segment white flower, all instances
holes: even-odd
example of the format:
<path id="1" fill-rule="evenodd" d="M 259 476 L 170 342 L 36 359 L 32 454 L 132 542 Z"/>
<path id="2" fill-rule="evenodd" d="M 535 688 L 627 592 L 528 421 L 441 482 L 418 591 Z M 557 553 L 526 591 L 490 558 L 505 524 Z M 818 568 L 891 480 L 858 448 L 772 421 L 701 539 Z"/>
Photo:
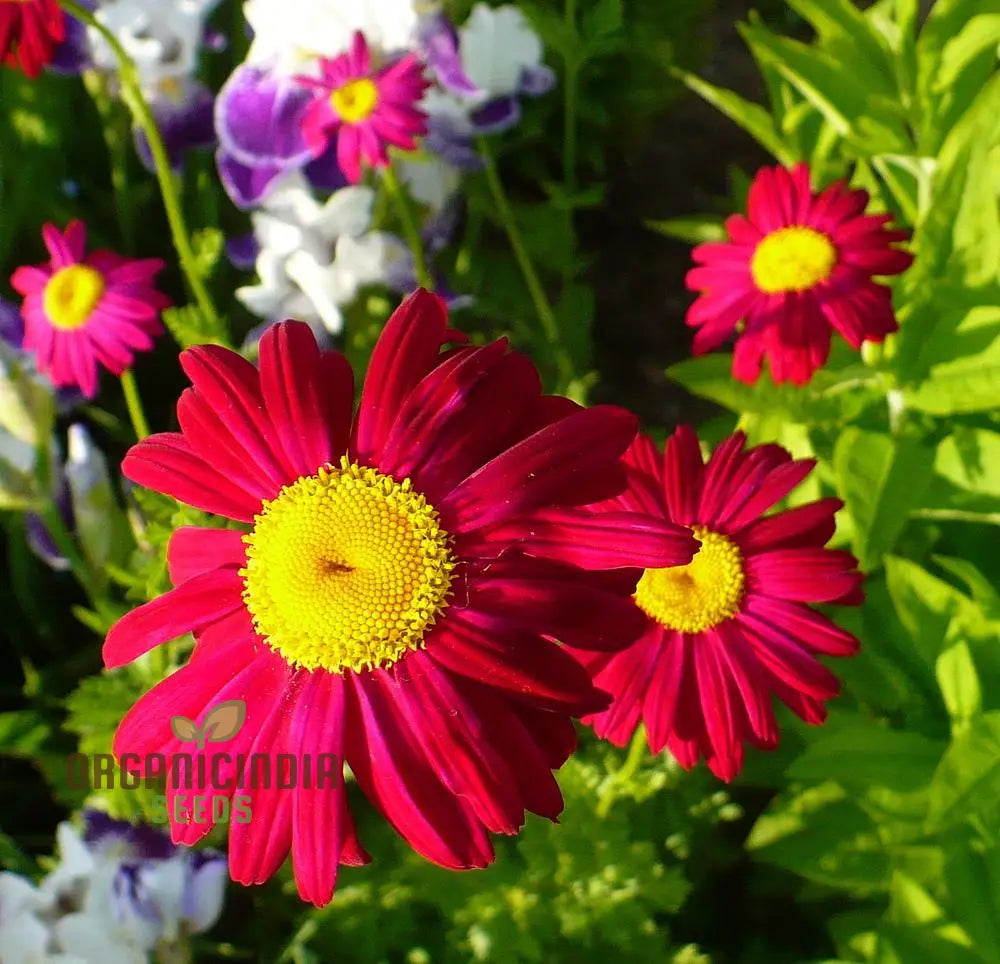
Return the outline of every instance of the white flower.
<path id="1" fill-rule="evenodd" d="M 94 16 L 113 33 L 137 66 L 141 83 L 148 96 L 162 93 L 191 78 L 197 71 L 199 54 L 202 44 L 206 19 L 220 0 L 102 0 Z M 100 70 L 117 72 L 117 61 L 110 47 L 98 31 L 91 29 L 88 34 L 95 64 Z"/>
<path id="2" fill-rule="evenodd" d="M 477 3 L 467 21 L 459 31 L 462 62 L 469 79 L 485 93 L 479 99 L 484 100 L 519 92 L 524 71 L 542 67 L 542 44 L 518 7 L 510 5 L 492 8 L 483 3 Z"/>
<path id="3" fill-rule="evenodd" d="M 45 909 L 46 900 L 29 881 L 13 873 L 0 872 L 0 951 L 4 964 L 40 964 L 47 961 L 46 953 L 50 939 L 48 927 L 34 914 Z"/>
<path id="4" fill-rule="evenodd" d="M 259 250 L 256 265 L 259 283 L 237 289 L 236 296 L 250 311 L 269 322 L 293 317 L 337 335 L 344 325 L 340 308 L 354 300 L 361 286 L 382 281 L 392 252 L 386 236 L 369 231 L 374 193 L 367 187 L 345 187 L 335 192 L 323 205 L 316 200 L 303 176 L 297 172 L 290 175 L 251 217 Z"/>
<path id="5" fill-rule="evenodd" d="M 254 39 L 246 63 L 274 65 L 281 73 L 297 73 L 321 56 L 332 57 L 349 49 L 354 31 L 361 31 L 371 47 L 386 54 L 410 48 L 417 22 L 413 0 L 282 0 L 246 0 L 243 13 L 254 32 Z"/>

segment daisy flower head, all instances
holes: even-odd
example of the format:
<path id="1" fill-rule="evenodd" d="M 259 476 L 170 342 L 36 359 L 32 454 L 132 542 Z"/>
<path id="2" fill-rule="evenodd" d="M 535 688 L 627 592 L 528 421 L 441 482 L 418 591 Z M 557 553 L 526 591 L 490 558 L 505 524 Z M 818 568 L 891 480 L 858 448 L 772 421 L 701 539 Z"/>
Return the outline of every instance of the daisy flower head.
<path id="1" fill-rule="evenodd" d="M 303 137 L 315 157 L 321 155 L 335 136 L 338 165 L 351 184 L 360 181 L 362 161 L 373 167 L 386 167 L 389 163 L 387 149 L 390 145 L 409 152 L 416 149 L 416 137 L 426 133 L 426 114 L 417 106 L 429 84 L 423 73 L 423 66 L 415 55 L 409 53 L 379 69 L 373 68 L 367 41 L 361 32 L 355 32 L 350 50 L 332 59 L 320 58 L 320 78 L 300 77 L 298 81 L 318 92 L 303 116 Z"/>
<path id="2" fill-rule="evenodd" d="M 576 745 L 572 717 L 604 708 L 607 698 L 555 639 L 583 648 L 618 649 L 641 632 L 646 619 L 631 601 L 640 567 L 686 563 L 696 546 L 688 531 L 662 520 L 626 512 L 596 515 L 589 507 L 624 490 L 622 457 L 637 431 L 634 416 L 611 405 L 584 410 L 567 399 L 543 396 L 533 364 L 502 341 L 470 348 L 449 328 L 442 300 L 419 289 L 392 315 L 374 351 L 355 415 L 353 373 L 341 353 L 320 351 L 307 324 L 287 321 L 271 326 L 260 341 L 259 367 L 218 346 L 192 347 L 180 359 L 193 384 L 178 401 L 179 432 L 151 436 L 131 449 L 122 466 L 128 479 L 240 524 L 240 528 L 181 527 L 166 551 L 173 590 L 124 616 L 109 632 L 103 652 L 107 667 L 126 664 L 162 642 L 191 631 L 196 639 L 192 659 L 142 698 L 122 721 L 115 738 L 115 754 L 175 754 L 190 750 L 167 725 L 173 715 L 199 720 L 208 708 L 231 699 L 245 702 L 245 723 L 211 767 L 213 794 L 244 796 L 252 819 L 229 825 L 230 869 L 235 881 L 259 884 L 274 873 L 290 851 L 300 895 L 319 906 L 332 899 L 339 863 L 367 862 L 346 803 L 341 764 L 347 762 L 364 794 L 418 853 L 453 869 L 485 866 L 494 858 L 489 833 L 516 834 L 527 810 L 555 819 L 563 804 L 553 774 Z M 336 758 L 335 776 L 285 789 L 256 779 L 237 760 L 256 754 L 279 760 Z M 212 825 L 177 821 L 178 786 L 172 773 L 166 789 L 174 841 L 193 843 Z"/>
<path id="3" fill-rule="evenodd" d="M 613 694 L 611 706 L 585 718 L 600 737 L 623 747 L 642 721 L 652 753 L 667 748 L 683 767 L 692 768 L 702 756 L 716 775 L 729 782 L 742 768 L 745 742 L 762 749 L 773 749 L 780 738 L 771 702 L 776 697 L 810 725 L 825 720 L 824 702 L 838 695 L 838 681 L 816 656 L 849 656 L 858 650 L 857 640 L 810 606 L 816 603 L 855 605 L 862 601 L 861 577 L 852 554 L 823 548 L 833 533 L 840 500 L 831 497 L 767 516 L 763 514 L 787 495 L 812 471 L 812 460 L 793 461 L 787 450 L 772 444 L 744 450 L 745 437 L 738 432 L 721 443 L 704 463 L 695 431 L 681 425 L 661 453 L 649 439 L 640 435 L 626 456 L 630 481 L 626 492 L 607 504 L 612 511 L 640 511 L 688 529 L 701 544 L 690 565 L 645 569 L 633 599 L 645 618 L 645 629 L 639 639 L 621 652 L 577 652 L 597 686 Z"/>
<path id="4" fill-rule="evenodd" d="M 161 333 L 160 313 L 171 301 L 154 287 L 154 277 L 166 264 L 160 259 L 127 259 L 103 248 L 86 254 L 86 228 L 81 221 L 72 221 L 62 233 L 54 224 L 45 224 L 41 234 L 51 257 L 47 264 L 19 267 L 10 278 L 13 288 L 24 296 L 22 309 L 25 325 L 24 348 L 35 356 L 39 370 L 49 376 L 55 386 L 76 386 L 90 399 L 98 392 L 98 369 L 99 365 L 118 376 L 132 365 L 136 352 L 151 350 L 155 336 Z"/>
<path id="5" fill-rule="evenodd" d="M 56 48 L 66 37 L 65 15 L 56 0 L 0 0 L 0 56 L 7 65 L 20 68 L 29 78 L 36 78 L 44 67 L 51 62 Z"/>
<path id="6" fill-rule="evenodd" d="M 761 168 L 750 186 L 746 216 L 732 215 L 725 223 L 728 241 L 698 245 L 692 255 L 698 265 L 687 273 L 687 288 L 701 293 L 688 310 L 686 324 L 697 329 L 692 350 L 697 355 L 718 347 L 737 330 L 732 373 L 739 380 L 752 384 L 759 377 L 765 356 L 775 382 L 807 383 L 828 358 L 832 330 L 837 332 L 857 351 L 865 340 L 880 341 L 898 328 L 888 287 L 873 278 L 898 274 L 909 268 L 913 256 L 893 246 L 909 237 L 908 231 L 888 229 L 891 214 L 864 214 L 870 196 L 863 190 L 852 190 L 840 181 L 817 193 L 811 189 L 809 166 L 801 162 L 790 170 L 782 167 Z"/>

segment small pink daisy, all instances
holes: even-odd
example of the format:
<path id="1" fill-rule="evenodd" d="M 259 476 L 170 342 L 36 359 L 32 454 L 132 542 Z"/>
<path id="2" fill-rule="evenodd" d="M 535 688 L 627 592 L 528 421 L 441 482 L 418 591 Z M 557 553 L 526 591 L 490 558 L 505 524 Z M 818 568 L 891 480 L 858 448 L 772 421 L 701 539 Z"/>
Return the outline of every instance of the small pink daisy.
<path id="1" fill-rule="evenodd" d="M 308 107 L 303 122 L 303 133 L 306 143 L 316 156 L 324 152 L 333 136 L 337 137 L 337 160 L 344 175 L 352 184 L 360 181 L 362 160 L 373 167 L 388 167 L 387 144 L 412 152 L 416 148 L 415 137 L 426 134 L 426 116 L 417 106 L 428 84 L 422 73 L 422 65 L 412 53 L 377 71 L 372 70 L 370 54 L 364 35 L 356 31 L 350 51 L 333 59 L 320 58 L 321 78 L 298 78 L 302 83 L 322 93 Z"/>
<path id="2" fill-rule="evenodd" d="M 63 234 L 51 222 L 43 227 L 42 235 L 52 259 L 46 264 L 19 267 L 10 278 L 13 288 L 25 297 L 21 308 L 25 323 L 24 348 L 35 355 L 39 370 L 48 375 L 56 386 L 76 386 L 90 399 L 98 392 L 98 364 L 119 376 L 132 365 L 136 352 L 151 350 L 154 337 L 163 332 L 159 314 L 171 301 L 153 286 L 155 276 L 166 264 L 160 259 L 131 260 L 104 249 L 85 254 L 86 226 L 78 220 L 70 223 Z"/>
<path id="3" fill-rule="evenodd" d="M 733 215 L 725 223 L 729 241 L 697 245 L 692 254 L 698 265 L 687 273 L 687 287 L 701 293 L 687 312 L 687 325 L 697 328 L 693 348 L 695 355 L 714 349 L 739 330 L 733 357 L 733 376 L 750 384 L 758 379 L 765 356 L 769 359 L 773 381 L 804 385 L 828 359 L 832 330 L 837 332 L 857 351 L 865 340 L 879 342 L 898 328 L 888 287 L 873 278 L 898 274 L 910 266 L 913 257 L 893 245 L 910 237 L 907 230 L 889 230 L 890 214 L 864 214 L 870 196 L 863 190 L 852 190 L 840 181 L 817 193 L 811 189 L 809 166 L 801 162 L 790 170 L 780 167 L 760 169 L 749 190 L 747 216 Z"/>

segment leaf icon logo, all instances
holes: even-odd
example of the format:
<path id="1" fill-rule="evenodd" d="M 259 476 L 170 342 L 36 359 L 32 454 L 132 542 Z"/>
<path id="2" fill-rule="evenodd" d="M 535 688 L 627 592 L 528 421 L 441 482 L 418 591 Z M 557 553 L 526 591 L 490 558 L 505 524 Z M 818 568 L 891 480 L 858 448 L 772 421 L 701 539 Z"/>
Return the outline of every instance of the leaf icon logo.
<path id="1" fill-rule="evenodd" d="M 212 707 L 206 715 L 200 727 L 185 716 L 175 716 L 171 718 L 170 725 L 173 733 L 181 742 L 194 742 L 199 750 L 203 750 L 206 742 L 223 742 L 233 738 L 241 729 L 245 720 L 246 705 L 243 700 L 236 699 L 223 702 Z"/>

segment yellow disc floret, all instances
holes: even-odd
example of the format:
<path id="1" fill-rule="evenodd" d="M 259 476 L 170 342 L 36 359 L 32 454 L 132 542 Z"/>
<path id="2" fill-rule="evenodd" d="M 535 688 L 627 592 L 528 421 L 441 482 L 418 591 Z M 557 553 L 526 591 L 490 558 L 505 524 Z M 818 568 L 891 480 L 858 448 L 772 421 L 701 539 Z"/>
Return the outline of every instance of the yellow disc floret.
<path id="1" fill-rule="evenodd" d="M 705 631 L 734 616 L 739 610 L 744 595 L 745 577 L 741 553 L 736 545 L 723 535 L 712 532 L 701 526 L 695 526 L 692 531 L 702 544 L 691 562 L 685 566 L 645 570 L 637 586 L 635 601 L 642 610 L 666 628 L 691 634 Z"/>
<path id="2" fill-rule="evenodd" d="M 105 282 L 103 275 L 95 269 L 83 264 L 75 264 L 57 270 L 46 284 L 43 294 L 43 310 L 50 323 L 60 330 L 72 330 L 82 327 L 89 319 L 104 292 Z"/>
<path id="3" fill-rule="evenodd" d="M 243 597 L 257 631 L 274 650 L 294 666 L 340 673 L 388 666 L 423 644 L 424 636 L 447 603 L 454 563 L 448 533 L 441 528 L 436 510 L 413 488 L 408 478 L 401 482 L 342 458 L 339 468 L 329 467 L 284 487 L 274 500 L 265 502 L 245 540 L 247 551 Z"/>
<path id="4" fill-rule="evenodd" d="M 378 87 L 370 78 L 360 78 L 350 81 L 334 90 L 330 96 L 332 108 L 344 122 L 350 124 L 358 124 L 366 120 L 374 111 L 378 102 Z"/>
<path id="5" fill-rule="evenodd" d="M 760 291 L 770 295 L 792 291 L 804 291 L 829 278 L 837 262 L 837 249 L 825 234 L 805 226 L 793 226 L 777 230 L 765 236 L 757 245 L 751 260 L 750 270 L 755 284 Z"/>

